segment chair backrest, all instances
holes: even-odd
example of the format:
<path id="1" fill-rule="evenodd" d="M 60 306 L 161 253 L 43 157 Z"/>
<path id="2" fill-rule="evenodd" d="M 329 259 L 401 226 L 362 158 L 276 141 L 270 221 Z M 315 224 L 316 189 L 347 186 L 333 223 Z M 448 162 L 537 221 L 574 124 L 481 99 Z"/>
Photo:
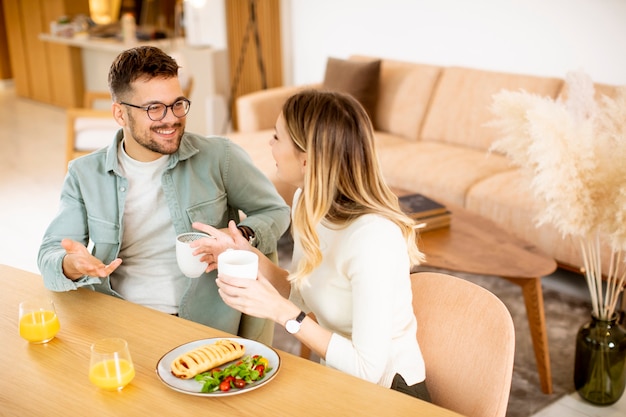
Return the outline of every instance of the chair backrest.
<path id="1" fill-rule="evenodd" d="M 411 274 L 414 312 L 418 323 L 417 336 L 426 366 L 426 381 L 433 403 L 470 417 L 505 417 L 511 386 L 514 358 L 515 338 L 514 325 L 508 309 L 494 294 L 476 284 L 450 275 L 433 272 L 420 272 Z"/>
<path id="2" fill-rule="evenodd" d="M 114 119 L 110 111 L 90 108 L 69 108 L 66 112 L 66 169 L 68 163 L 74 159 L 110 144 L 115 133 L 121 128 Z"/>

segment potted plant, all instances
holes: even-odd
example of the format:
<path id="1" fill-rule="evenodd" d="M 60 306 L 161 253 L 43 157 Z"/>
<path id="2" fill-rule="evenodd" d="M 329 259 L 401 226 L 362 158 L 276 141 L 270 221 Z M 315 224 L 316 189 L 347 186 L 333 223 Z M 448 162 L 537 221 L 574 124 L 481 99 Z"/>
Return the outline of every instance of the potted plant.
<path id="1" fill-rule="evenodd" d="M 566 77 L 567 97 L 554 99 L 531 94 L 524 91 L 502 91 L 494 95 L 491 110 L 495 119 L 489 124 L 502 134 L 493 144 L 491 149 L 506 155 L 531 176 L 531 192 L 541 207 L 536 218 L 537 224 L 551 223 L 563 234 L 573 236 L 580 243 L 583 271 L 589 289 L 592 309 L 590 322 L 582 326 L 577 334 L 574 380 L 576 389 L 583 398 L 595 404 L 612 404 L 620 398 L 626 384 L 626 338 L 624 330 L 618 324 L 617 304 L 626 281 L 626 87 L 618 89 L 615 97 L 603 96 L 596 101 L 594 85 L 590 77 L 582 72 L 571 72 Z M 602 255 L 610 257 L 608 270 L 602 271 Z"/>

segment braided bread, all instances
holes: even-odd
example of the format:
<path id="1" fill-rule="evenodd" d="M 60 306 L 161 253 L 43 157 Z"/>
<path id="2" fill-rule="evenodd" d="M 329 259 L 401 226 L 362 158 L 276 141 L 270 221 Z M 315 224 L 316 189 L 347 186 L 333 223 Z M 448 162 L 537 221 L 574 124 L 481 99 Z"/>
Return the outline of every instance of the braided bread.
<path id="1" fill-rule="evenodd" d="M 190 379 L 199 374 L 207 371 L 226 363 L 242 357 L 245 352 L 245 347 L 234 341 L 227 339 L 221 339 L 212 344 L 202 346 L 181 355 L 174 360 L 171 365 L 171 371 L 174 376 L 183 379 Z"/>

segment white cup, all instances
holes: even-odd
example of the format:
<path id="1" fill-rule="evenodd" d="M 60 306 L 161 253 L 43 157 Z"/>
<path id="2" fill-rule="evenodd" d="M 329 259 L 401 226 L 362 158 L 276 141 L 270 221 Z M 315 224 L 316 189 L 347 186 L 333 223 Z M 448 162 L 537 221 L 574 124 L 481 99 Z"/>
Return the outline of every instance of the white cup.
<path id="1" fill-rule="evenodd" d="M 256 279 L 258 271 L 258 256 L 251 251 L 229 249 L 218 255 L 218 273 L 239 278 Z"/>
<path id="2" fill-rule="evenodd" d="M 204 273 L 208 266 L 208 262 L 201 262 L 200 259 L 202 255 L 193 255 L 193 253 L 197 248 L 190 247 L 190 243 L 199 239 L 206 238 L 213 238 L 210 235 L 198 232 L 191 232 L 178 235 L 176 241 L 176 256 L 178 265 L 181 271 L 186 276 L 190 278 L 197 278 Z"/>

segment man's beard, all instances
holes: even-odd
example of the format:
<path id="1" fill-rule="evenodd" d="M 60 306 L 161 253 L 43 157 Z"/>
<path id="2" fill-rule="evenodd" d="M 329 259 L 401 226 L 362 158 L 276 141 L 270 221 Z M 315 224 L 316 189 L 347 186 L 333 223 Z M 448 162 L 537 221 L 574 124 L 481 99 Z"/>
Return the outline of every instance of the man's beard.
<path id="1" fill-rule="evenodd" d="M 174 128 L 179 129 L 184 125 L 179 122 L 171 124 L 164 124 L 151 127 L 149 132 L 147 134 L 143 134 L 136 129 L 136 124 L 132 115 L 129 119 L 129 127 L 134 140 L 139 144 L 150 151 L 164 155 L 170 155 L 176 152 L 179 148 L 182 137 L 184 133 L 184 129 L 181 129 L 179 134 L 175 142 L 164 144 L 152 139 L 150 132 L 162 129 Z"/>

